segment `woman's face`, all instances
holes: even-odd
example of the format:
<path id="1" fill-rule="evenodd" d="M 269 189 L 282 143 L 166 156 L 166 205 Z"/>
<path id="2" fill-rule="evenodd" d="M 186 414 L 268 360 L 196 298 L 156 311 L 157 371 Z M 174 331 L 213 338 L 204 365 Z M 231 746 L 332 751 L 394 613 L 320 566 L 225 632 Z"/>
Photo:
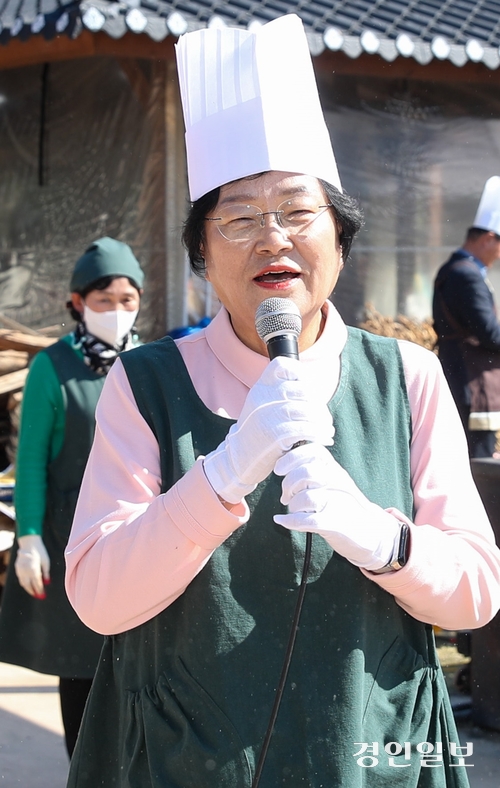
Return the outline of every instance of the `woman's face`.
<path id="1" fill-rule="evenodd" d="M 206 275 L 221 302 L 230 314 L 233 327 L 239 339 L 252 349 L 265 355 L 268 351 L 255 330 L 255 312 L 261 302 L 270 297 L 291 298 L 299 308 L 302 316 L 303 327 L 299 342 L 300 351 L 313 345 L 321 332 L 322 324 L 321 308 L 334 288 L 343 265 L 337 227 L 332 210 L 322 210 L 306 228 L 294 234 L 279 226 L 273 213 L 281 203 L 297 195 L 306 195 L 317 206 L 328 204 L 328 200 L 318 180 L 309 176 L 272 171 L 255 178 L 239 180 L 221 187 L 218 203 L 210 217 L 215 218 L 229 206 L 250 204 L 257 207 L 263 213 L 272 212 L 264 217 L 264 225 L 253 239 L 241 241 L 227 240 L 219 231 L 216 221 L 205 221 L 205 242 L 202 250 L 206 265 Z"/>
<path id="2" fill-rule="evenodd" d="M 72 293 L 71 296 L 73 305 L 77 311 L 83 314 L 84 305 L 96 312 L 103 312 L 121 310 L 129 311 L 131 312 L 139 309 L 140 301 L 140 295 L 136 288 L 132 286 L 127 277 L 119 277 L 114 279 L 104 290 L 92 290 L 88 292 L 84 299 L 79 293 Z"/>

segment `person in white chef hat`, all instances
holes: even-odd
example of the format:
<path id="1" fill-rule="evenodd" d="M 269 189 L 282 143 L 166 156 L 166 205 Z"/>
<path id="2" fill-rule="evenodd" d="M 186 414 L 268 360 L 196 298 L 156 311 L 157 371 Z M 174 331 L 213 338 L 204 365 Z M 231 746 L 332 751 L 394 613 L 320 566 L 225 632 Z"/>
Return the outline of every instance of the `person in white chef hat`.
<path id="1" fill-rule="evenodd" d="M 438 272 L 435 282 L 433 305 L 434 325 L 438 336 L 439 356 L 468 437 L 470 456 L 476 458 L 496 456 L 496 434 L 500 427 L 500 330 L 493 290 L 488 277 L 489 268 L 500 258 L 500 176 L 492 176 L 486 181 L 472 227 L 468 229 L 462 247 L 455 251 Z"/>
<path id="2" fill-rule="evenodd" d="M 162 788 L 275 788 L 279 785 L 361 788 L 368 767 L 378 783 L 398 786 L 466 787 L 466 772 L 432 635 L 433 622 L 447 629 L 480 626 L 500 607 L 500 554 L 472 479 L 461 425 L 436 356 L 421 347 L 347 328 L 329 300 L 361 218 L 355 202 L 342 191 L 329 136 L 322 115 L 304 29 L 296 15 L 281 17 L 253 32 L 229 28 L 200 30 L 181 37 L 177 50 L 192 203 L 183 234 L 193 268 L 211 281 L 222 308 L 206 328 L 174 341 L 168 337 L 122 355 L 108 376 L 98 407 L 96 436 L 66 553 L 68 596 L 85 623 L 108 635 L 72 761 L 68 788 L 122 785 Z M 433 751 L 440 770 L 424 768 L 422 753 Z M 287 355 L 274 354 L 276 337 L 283 341 Z M 448 434 L 455 468 L 451 479 Z"/>

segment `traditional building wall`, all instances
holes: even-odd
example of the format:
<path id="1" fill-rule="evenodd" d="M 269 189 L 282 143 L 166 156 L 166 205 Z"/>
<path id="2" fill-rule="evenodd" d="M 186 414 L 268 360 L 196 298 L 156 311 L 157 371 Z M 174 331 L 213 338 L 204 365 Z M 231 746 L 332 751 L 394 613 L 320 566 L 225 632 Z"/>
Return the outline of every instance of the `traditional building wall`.
<path id="1" fill-rule="evenodd" d="M 172 61 L 130 58 L 96 57 L 0 70 L 0 312 L 32 328 L 67 322 L 65 304 L 71 268 L 89 243 L 105 234 L 129 243 L 146 271 L 145 297 L 138 324 L 145 339 L 155 338 L 186 319 L 183 303 L 185 263 L 178 232 L 186 206 L 183 131 Z"/>
<path id="2" fill-rule="evenodd" d="M 145 36 L 126 35 L 118 41 L 84 32 L 75 40 L 13 42 L 0 49 L 0 311 L 32 327 L 66 321 L 65 303 L 68 274 L 77 256 L 92 239 L 107 234 L 130 243 L 147 272 L 146 296 L 140 318 L 141 334 L 148 340 L 218 308 L 204 282 L 189 279 L 180 234 L 187 206 L 183 129 L 171 37 L 158 45 Z M 345 189 L 359 199 L 367 219 L 338 285 L 335 301 L 348 322 L 359 322 L 367 302 L 386 315 L 403 313 L 421 320 L 429 316 L 433 275 L 448 253 L 462 242 L 465 229 L 471 223 L 486 178 L 500 171 L 500 73 L 471 62 L 461 67 L 435 60 L 426 66 L 401 56 L 391 64 L 376 55 L 349 58 L 343 53 L 325 52 L 314 59 L 321 97 Z"/>
<path id="3" fill-rule="evenodd" d="M 336 154 L 344 188 L 359 199 L 365 215 L 365 224 L 343 273 L 334 300 L 349 322 L 357 322 L 367 301 L 385 315 L 404 314 L 417 319 L 430 317 L 433 279 L 438 268 L 453 249 L 462 244 L 467 226 L 471 226 L 485 182 L 491 175 L 500 174 L 500 85 L 465 81 L 448 82 L 332 73 L 321 77 L 321 95 Z M 500 276 L 493 268 L 492 279 L 497 278 L 500 292 Z"/>

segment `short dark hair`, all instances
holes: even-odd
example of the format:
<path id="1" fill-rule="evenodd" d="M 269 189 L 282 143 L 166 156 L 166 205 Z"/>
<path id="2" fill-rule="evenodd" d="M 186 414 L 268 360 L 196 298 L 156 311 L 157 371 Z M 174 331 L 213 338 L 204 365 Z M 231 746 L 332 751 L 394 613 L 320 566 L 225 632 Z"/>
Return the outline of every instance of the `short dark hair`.
<path id="1" fill-rule="evenodd" d="M 116 279 L 121 277 L 121 275 L 110 275 L 108 276 L 102 277 L 81 290 L 82 291 L 76 290 L 83 299 L 91 292 L 95 290 L 104 290 Z M 66 307 L 75 321 L 80 322 L 82 317 L 78 311 L 74 307 L 71 301 L 67 301 Z M 124 277 L 128 279 L 130 285 L 136 289 L 140 296 L 140 288 L 134 280 L 128 277 Z"/>
<path id="2" fill-rule="evenodd" d="M 483 228 L 473 227 L 468 227 L 466 234 L 466 241 L 475 241 L 483 235 L 489 232 L 493 232 Z M 496 240 L 500 240 L 500 235 L 495 233 L 494 233 Z"/>
<path id="3" fill-rule="evenodd" d="M 205 217 L 216 207 L 220 193 L 219 186 L 192 203 L 183 229 L 182 240 L 187 252 L 192 271 L 197 275 L 203 278 L 205 274 L 205 261 L 202 255 L 201 248 L 205 238 Z M 363 216 L 357 201 L 328 182 L 318 179 L 329 201 L 332 205 L 332 211 L 339 227 L 339 237 L 344 262 L 347 260 L 354 237 L 363 225 Z M 249 178 L 258 177 L 264 173 L 260 173 Z"/>

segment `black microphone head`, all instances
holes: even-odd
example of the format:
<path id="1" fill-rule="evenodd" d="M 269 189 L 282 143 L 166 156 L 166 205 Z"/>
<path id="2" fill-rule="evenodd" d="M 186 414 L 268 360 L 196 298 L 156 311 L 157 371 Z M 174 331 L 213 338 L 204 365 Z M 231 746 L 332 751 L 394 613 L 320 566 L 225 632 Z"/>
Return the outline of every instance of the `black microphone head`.
<path id="1" fill-rule="evenodd" d="M 273 337 L 285 334 L 295 334 L 298 339 L 302 329 L 302 318 L 298 307 L 293 300 L 275 297 L 271 297 L 263 301 L 256 310 L 255 321 L 256 330 L 260 338 L 267 344 Z"/>

